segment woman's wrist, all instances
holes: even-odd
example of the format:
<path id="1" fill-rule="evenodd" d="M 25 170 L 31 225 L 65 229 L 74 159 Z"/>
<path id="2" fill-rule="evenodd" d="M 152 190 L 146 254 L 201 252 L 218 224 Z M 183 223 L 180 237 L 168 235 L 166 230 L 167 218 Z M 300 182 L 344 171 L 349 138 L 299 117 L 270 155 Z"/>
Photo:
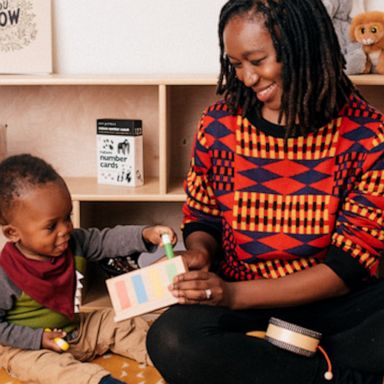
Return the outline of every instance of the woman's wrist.
<path id="1" fill-rule="evenodd" d="M 217 253 L 218 245 L 216 241 L 213 236 L 205 232 L 201 231 L 197 231 L 190 234 L 185 240 L 187 250 L 195 254 L 198 259 L 200 263 L 210 266 L 213 260 Z"/>

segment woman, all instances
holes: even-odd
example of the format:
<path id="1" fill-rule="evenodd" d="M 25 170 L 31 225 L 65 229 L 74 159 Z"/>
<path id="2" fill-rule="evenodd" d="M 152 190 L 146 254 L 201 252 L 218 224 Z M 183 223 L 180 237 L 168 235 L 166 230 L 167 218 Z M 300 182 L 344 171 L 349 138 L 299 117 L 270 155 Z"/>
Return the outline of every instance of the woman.
<path id="1" fill-rule="evenodd" d="M 225 99 L 207 108 L 201 119 L 194 146 L 191 166 L 185 185 L 187 200 L 184 206 L 184 238 L 187 250 L 184 255 L 191 271 L 178 276 L 170 288 L 180 303 L 163 314 L 150 329 L 147 342 L 151 360 L 169 383 L 324 383 L 327 366 L 324 356 L 305 357 L 277 347 L 266 340 L 249 336 L 246 332 L 266 329 L 270 318 L 274 317 L 322 333 L 321 343 L 332 359 L 334 383 L 381 383 L 384 370 L 384 282 L 377 277 L 380 257 L 384 247 L 383 219 L 384 201 L 384 117 L 362 98 L 344 72 L 345 63 L 330 19 L 320 0 L 230 0 L 222 7 L 219 24 L 221 63 L 218 91 Z"/>

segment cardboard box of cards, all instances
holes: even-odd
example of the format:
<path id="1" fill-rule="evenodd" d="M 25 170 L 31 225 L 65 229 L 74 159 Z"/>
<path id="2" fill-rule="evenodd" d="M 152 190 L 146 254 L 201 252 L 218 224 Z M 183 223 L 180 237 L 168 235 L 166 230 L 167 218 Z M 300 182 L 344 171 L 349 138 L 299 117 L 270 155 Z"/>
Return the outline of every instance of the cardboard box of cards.
<path id="1" fill-rule="evenodd" d="M 142 186 L 144 181 L 143 168 L 143 141 L 142 120 L 120 119 L 97 119 L 97 167 L 98 183 L 125 186 Z"/>

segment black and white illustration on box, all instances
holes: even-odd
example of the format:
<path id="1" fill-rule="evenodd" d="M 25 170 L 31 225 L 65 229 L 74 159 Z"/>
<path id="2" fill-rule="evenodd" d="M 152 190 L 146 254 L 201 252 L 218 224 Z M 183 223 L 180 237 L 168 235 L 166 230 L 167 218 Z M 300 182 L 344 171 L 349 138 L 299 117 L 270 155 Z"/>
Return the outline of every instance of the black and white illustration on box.
<path id="1" fill-rule="evenodd" d="M 97 119 L 97 159 L 98 183 L 125 186 L 140 186 L 144 184 L 143 165 L 143 143 L 142 120 L 120 119 Z"/>

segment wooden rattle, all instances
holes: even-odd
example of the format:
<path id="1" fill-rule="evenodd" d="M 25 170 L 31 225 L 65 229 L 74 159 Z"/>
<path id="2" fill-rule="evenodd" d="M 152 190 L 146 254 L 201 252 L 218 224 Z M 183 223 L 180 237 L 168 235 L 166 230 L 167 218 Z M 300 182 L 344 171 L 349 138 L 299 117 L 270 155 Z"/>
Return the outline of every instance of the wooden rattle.
<path id="1" fill-rule="evenodd" d="M 269 324 L 265 334 L 265 340 L 278 347 L 300 355 L 309 357 L 313 356 L 318 349 L 322 353 L 326 360 L 328 368 L 324 375 L 325 380 L 332 380 L 333 376 L 332 371 L 332 366 L 329 358 L 324 349 L 319 344 L 322 334 L 318 332 L 272 317 L 269 322 Z M 248 332 L 247 335 L 254 336 L 255 332 Z"/>
<path id="2" fill-rule="evenodd" d="M 327 362 L 328 369 L 323 376 L 327 380 L 332 380 L 333 376 L 331 363 L 328 356 L 324 350 L 319 344 L 322 334 L 318 332 L 272 317 L 269 322 L 265 337 L 266 340 L 279 347 L 298 354 L 309 357 L 313 356 L 318 349 L 323 354 Z"/>

